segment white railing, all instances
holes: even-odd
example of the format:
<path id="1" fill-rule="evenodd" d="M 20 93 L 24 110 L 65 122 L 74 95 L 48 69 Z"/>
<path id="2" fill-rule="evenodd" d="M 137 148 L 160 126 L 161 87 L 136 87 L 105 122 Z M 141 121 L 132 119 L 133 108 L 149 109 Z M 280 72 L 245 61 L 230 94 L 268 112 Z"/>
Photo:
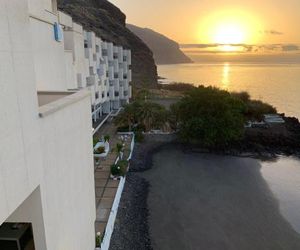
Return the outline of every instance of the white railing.
<path id="1" fill-rule="evenodd" d="M 107 250 L 109 249 L 111 237 L 114 230 L 114 226 L 118 210 L 119 205 L 124 187 L 126 180 L 126 175 L 125 177 L 121 177 L 118 187 L 117 191 L 110 214 L 108 221 L 106 226 L 105 233 L 103 240 L 101 244 L 101 250 Z M 130 147 L 130 154 L 127 160 L 129 161 L 131 159 L 134 148 L 135 142 L 134 144 L 135 138 L 135 137 L 134 133 L 121 133 L 123 134 L 132 135 L 132 139 Z M 119 161 L 119 157 L 116 158 L 115 164 Z"/>

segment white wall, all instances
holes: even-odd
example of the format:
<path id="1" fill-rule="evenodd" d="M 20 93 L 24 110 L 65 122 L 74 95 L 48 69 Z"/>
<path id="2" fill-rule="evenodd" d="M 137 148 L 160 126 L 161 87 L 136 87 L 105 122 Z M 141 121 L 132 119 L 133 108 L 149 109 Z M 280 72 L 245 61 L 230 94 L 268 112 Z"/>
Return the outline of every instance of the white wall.
<path id="1" fill-rule="evenodd" d="M 66 90 L 68 85 L 66 76 L 65 71 L 66 71 L 64 57 L 64 46 L 63 42 L 57 42 L 54 37 L 54 31 L 53 24 L 46 23 L 41 21 L 34 18 L 30 18 L 30 28 L 31 32 L 32 48 L 34 57 L 35 65 L 35 70 L 38 90 L 44 91 L 42 90 L 62 91 Z"/>
<path id="2" fill-rule="evenodd" d="M 59 64 L 49 65 L 56 62 L 60 57 L 64 58 L 63 47 L 61 56 L 56 52 L 52 52 L 51 48 L 59 46 L 45 39 L 50 33 L 46 25 L 34 23 L 37 21 L 28 18 L 27 0 L 2 0 L 0 11 L 0 142 L 0 225 L 5 221 L 24 220 L 31 220 L 35 233 L 37 228 L 44 228 L 46 248 L 43 245 L 43 231 L 35 234 L 39 246 L 43 247 L 36 250 L 90 250 L 94 248 L 95 195 L 94 190 L 94 177 L 92 147 L 92 129 L 90 107 L 90 98 L 88 95 L 63 105 L 63 100 L 70 100 L 72 95 L 58 101 L 62 108 L 42 118 L 38 116 L 42 109 L 38 107 L 37 88 L 44 87 L 51 82 L 53 89 L 60 88 L 57 82 L 51 80 L 59 79 L 62 84 L 62 78 L 66 78 L 65 71 L 58 68 Z M 30 35 L 30 25 L 34 25 L 32 31 L 39 31 L 40 45 L 31 41 L 37 34 Z M 38 66 L 34 59 L 45 60 L 49 63 Z M 53 74 L 44 71 L 44 76 L 37 69 L 46 69 Z M 39 195 L 33 192 L 39 190 Z M 40 204 L 37 200 L 40 195 Z M 49 107 L 55 105 L 51 103 Z"/>

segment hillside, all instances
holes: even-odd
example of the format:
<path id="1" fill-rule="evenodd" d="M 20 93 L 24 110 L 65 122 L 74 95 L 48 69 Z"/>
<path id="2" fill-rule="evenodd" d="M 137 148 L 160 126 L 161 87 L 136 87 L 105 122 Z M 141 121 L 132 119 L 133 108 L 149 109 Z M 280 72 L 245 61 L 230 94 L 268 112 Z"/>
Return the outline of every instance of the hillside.
<path id="1" fill-rule="evenodd" d="M 121 12 L 122 11 L 106 0 L 58 0 L 58 6 L 60 10 L 71 15 L 74 21 L 81 24 L 86 30 L 93 31 L 104 40 L 112 42 L 117 45 L 121 45 L 132 50 L 132 62 L 133 84 L 138 85 L 157 85 L 157 69 L 153 57 L 153 53 L 143 41 L 128 29 L 127 29 L 125 24 L 126 20 L 125 14 Z"/>
<path id="2" fill-rule="evenodd" d="M 144 41 L 149 47 L 153 51 L 155 62 L 158 64 L 169 64 L 186 63 L 190 63 L 193 61 L 183 53 L 180 49 L 179 44 L 165 36 L 150 29 L 146 28 L 141 28 L 131 24 L 126 24 L 127 28 L 129 29 Z"/>

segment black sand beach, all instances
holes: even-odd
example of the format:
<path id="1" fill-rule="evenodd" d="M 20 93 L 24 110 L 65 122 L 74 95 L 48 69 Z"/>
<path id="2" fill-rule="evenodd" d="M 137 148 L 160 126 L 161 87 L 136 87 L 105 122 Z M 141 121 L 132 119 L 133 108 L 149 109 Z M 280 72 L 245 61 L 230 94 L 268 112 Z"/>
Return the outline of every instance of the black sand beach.
<path id="1" fill-rule="evenodd" d="M 188 249 L 211 250 L 300 250 L 300 237 L 280 213 L 278 203 L 260 173 L 260 161 L 255 159 L 206 154 L 184 153 L 179 146 L 167 145 L 155 152 L 152 150 L 159 145 L 153 145 L 134 152 L 137 158 L 144 159 L 144 163 L 138 162 L 142 165 L 146 166 L 152 162 L 149 157 L 154 153 L 152 168 L 146 171 L 130 173 L 121 202 L 121 207 L 118 213 L 116 227 L 112 240 L 111 249 L 135 249 L 180 250 Z M 139 186 L 138 179 L 145 183 Z M 136 180 L 136 184 L 132 183 L 132 178 Z M 142 203 L 136 202 L 142 199 Z"/>

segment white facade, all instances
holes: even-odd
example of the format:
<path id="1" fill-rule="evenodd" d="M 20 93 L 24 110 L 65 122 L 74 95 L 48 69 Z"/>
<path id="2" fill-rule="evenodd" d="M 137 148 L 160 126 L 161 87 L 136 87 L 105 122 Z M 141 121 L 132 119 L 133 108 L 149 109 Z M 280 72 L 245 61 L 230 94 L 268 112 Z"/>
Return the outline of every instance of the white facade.
<path id="1" fill-rule="evenodd" d="M 72 53 L 73 57 L 73 63 L 66 62 L 68 70 L 70 74 L 67 81 L 69 90 L 74 90 L 84 88 L 91 90 L 91 96 L 93 120 L 96 121 L 104 114 L 108 114 L 113 110 L 119 109 L 123 104 L 128 103 L 131 96 L 131 87 L 129 84 L 131 81 L 131 54 L 130 50 L 125 50 L 120 46 L 116 46 L 112 43 L 103 41 L 92 32 L 83 30 L 82 26 L 73 22 L 71 17 L 61 12 L 58 12 L 59 22 L 63 29 L 64 37 L 63 41 L 66 58 L 69 59 L 68 53 Z"/>
<path id="2" fill-rule="evenodd" d="M 74 55 L 78 51 L 83 51 L 80 46 L 66 53 L 63 41 L 56 41 L 53 34 L 53 25 L 57 20 L 55 1 L 51 0 L 2 0 L 0 10 L 0 117 L 0 224 L 8 222 L 27 222 L 32 224 L 34 242 L 36 250 L 94 250 L 95 242 L 94 222 L 95 218 L 95 201 L 92 138 L 92 123 L 90 110 L 91 102 L 89 92 L 84 90 L 77 92 L 58 92 L 73 88 L 74 72 L 82 72 L 86 74 L 84 60 L 80 59 L 74 63 Z M 74 29 L 80 33 L 80 29 L 77 25 Z M 76 41 L 78 35 L 77 32 L 74 36 Z M 73 68 L 67 62 L 72 62 Z M 44 91 L 37 94 L 37 90 Z"/>

